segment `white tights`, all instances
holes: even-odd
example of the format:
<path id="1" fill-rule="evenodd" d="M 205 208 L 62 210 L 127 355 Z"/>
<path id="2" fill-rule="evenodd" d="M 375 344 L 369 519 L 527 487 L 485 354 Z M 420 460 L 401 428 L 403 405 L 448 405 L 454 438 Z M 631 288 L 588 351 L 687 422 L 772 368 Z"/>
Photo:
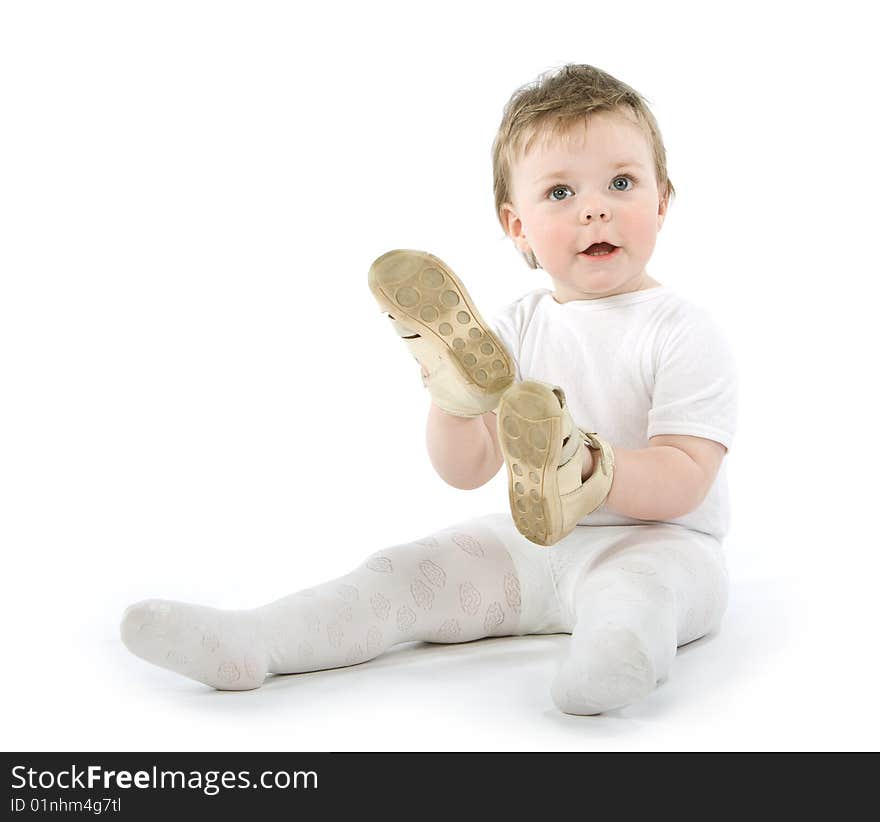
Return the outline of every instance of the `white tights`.
<path id="1" fill-rule="evenodd" d="M 336 668 L 366 662 L 396 644 L 416 640 L 444 643 L 465 642 L 485 637 L 533 634 L 572 633 L 570 645 L 550 689 L 555 704 L 565 713 L 594 714 L 620 707 L 649 693 L 667 674 L 677 647 L 718 629 L 727 602 L 727 576 L 720 543 L 714 538 L 670 524 L 626 526 L 580 526 L 552 548 L 539 548 L 521 537 L 506 512 L 465 521 L 424 538 L 377 551 L 349 574 L 255 609 L 232 611 L 163 600 L 147 600 L 128 607 L 122 619 L 121 636 L 128 649 L 143 659 L 221 690 L 257 689 L 268 673 L 285 674 Z"/>

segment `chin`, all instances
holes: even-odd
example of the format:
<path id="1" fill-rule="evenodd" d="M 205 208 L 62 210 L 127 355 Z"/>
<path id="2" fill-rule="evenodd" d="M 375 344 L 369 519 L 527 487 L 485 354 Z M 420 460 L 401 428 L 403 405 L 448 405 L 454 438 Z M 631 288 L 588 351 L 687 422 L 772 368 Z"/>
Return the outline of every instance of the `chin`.
<path id="1" fill-rule="evenodd" d="M 565 297 L 577 299 L 579 294 L 586 297 L 597 298 L 611 294 L 625 287 L 626 281 L 616 277 L 606 277 L 599 273 L 588 278 L 582 276 L 566 280 L 552 278 L 556 293 Z"/>

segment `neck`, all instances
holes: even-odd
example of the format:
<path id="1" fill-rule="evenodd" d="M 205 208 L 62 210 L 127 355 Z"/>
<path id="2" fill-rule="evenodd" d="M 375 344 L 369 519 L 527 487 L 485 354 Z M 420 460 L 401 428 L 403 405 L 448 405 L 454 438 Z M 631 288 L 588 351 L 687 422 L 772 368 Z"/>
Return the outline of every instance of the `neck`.
<path id="1" fill-rule="evenodd" d="M 614 290 L 604 293 L 594 293 L 573 291 L 554 283 L 553 299 L 558 303 L 580 300 L 593 300 L 651 289 L 662 285 L 644 271 L 640 276 Z"/>

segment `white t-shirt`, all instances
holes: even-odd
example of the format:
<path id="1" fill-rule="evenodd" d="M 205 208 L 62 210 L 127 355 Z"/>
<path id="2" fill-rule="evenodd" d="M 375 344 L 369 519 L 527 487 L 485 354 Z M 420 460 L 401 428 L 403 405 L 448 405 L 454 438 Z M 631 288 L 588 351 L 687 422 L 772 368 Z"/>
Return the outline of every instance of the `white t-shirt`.
<path id="1" fill-rule="evenodd" d="M 736 426 L 737 380 L 735 365 L 726 342 L 708 314 L 661 285 L 652 289 L 592 300 L 557 303 L 548 289 L 534 290 L 515 301 L 497 315 L 492 325 L 516 362 L 517 380 L 533 379 L 562 387 L 574 423 L 585 431 L 596 432 L 613 446 L 629 449 L 648 448 L 650 437 L 661 435 L 688 435 L 710 439 L 730 448 Z M 697 509 L 670 522 L 721 538 L 727 533 L 730 518 L 725 460 L 706 498 Z M 644 520 L 621 516 L 604 507 L 580 521 L 580 525 L 644 524 Z"/>

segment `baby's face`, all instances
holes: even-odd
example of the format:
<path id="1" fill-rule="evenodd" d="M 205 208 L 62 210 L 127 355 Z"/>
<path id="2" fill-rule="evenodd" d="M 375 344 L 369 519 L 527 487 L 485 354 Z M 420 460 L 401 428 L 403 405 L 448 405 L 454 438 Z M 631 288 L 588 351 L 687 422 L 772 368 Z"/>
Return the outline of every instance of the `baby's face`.
<path id="1" fill-rule="evenodd" d="M 640 290 L 657 284 L 648 276 L 645 267 L 651 255 L 665 215 L 666 203 L 660 201 L 650 141 L 641 128 L 621 113 L 603 112 L 591 115 L 586 127 L 577 124 L 564 138 L 538 141 L 527 156 L 519 158 L 512 167 L 512 202 L 504 207 L 508 233 L 522 252 L 531 251 L 554 282 L 556 299 L 560 302 L 603 297 Z M 603 241 L 618 247 L 610 256 L 590 256 L 584 252 L 593 244 Z"/>

